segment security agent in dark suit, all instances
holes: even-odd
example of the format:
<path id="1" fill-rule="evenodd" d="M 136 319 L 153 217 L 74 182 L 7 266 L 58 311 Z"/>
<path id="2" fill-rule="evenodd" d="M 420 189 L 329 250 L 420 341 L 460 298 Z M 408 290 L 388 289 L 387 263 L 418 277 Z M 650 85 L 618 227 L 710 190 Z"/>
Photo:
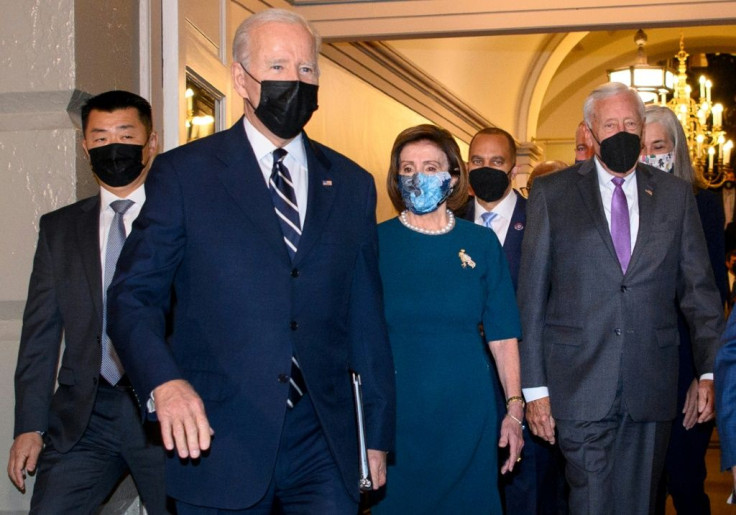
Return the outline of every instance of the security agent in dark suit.
<path id="1" fill-rule="evenodd" d="M 139 397 L 152 399 L 166 448 L 178 452 L 167 461 L 167 492 L 175 499 L 179 515 L 224 510 L 247 513 L 356 513 L 359 499 L 358 443 L 349 369 L 362 375 L 368 457 L 376 489 L 385 483 L 385 452 L 392 448 L 395 416 L 394 370 L 383 313 L 381 283 L 378 275 L 375 220 L 375 186 L 371 175 L 343 156 L 307 138 L 302 130 L 317 105 L 319 39 L 305 20 L 289 10 L 267 10 L 249 17 L 234 34 L 232 73 L 235 91 L 244 99 L 244 116 L 232 128 L 158 156 L 147 187 L 148 200 L 121 255 L 117 275 L 109 291 L 110 330 Z M 168 293 L 173 285 L 176 299 L 173 332 L 166 342 L 163 329 Z"/>
<path id="2" fill-rule="evenodd" d="M 91 98 L 82 109 L 83 146 L 100 187 L 99 194 L 45 215 L 40 219 L 40 231 L 26 305 L 15 379 L 16 399 L 14 441 L 10 450 L 8 473 L 15 486 L 24 492 L 26 472 L 37 474 L 31 505 L 31 513 L 94 513 L 126 471 L 131 472 L 148 513 L 164 513 L 166 500 L 163 481 L 164 451 L 158 443 L 158 428 L 141 422 L 138 405 L 124 371 L 118 368 L 113 349 L 108 354 L 103 321 L 105 264 L 108 252 L 112 268 L 116 262 L 108 244 L 117 228 L 114 206 L 125 206 L 122 222 L 128 230 L 145 200 L 144 183 L 157 150 L 157 135 L 152 131 L 151 107 L 145 99 L 126 91 L 111 91 Z M 66 346 L 57 372 L 62 335 Z"/>
<path id="3" fill-rule="evenodd" d="M 592 160 L 536 180 L 529 199 L 518 295 L 522 311 L 524 342 L 520 347 L 523 385 L 527 402 L 527 419 L 534 433 L 554 443 L 557 428 L 571 490 L 570 505 L 571 513 L 647 513 L 652 510 L 657 482 L 661 472 L 671 424 L 676 412 L 679 337 L 675 305 L 679 305 L 692 330 L 693 357 L 699 376 L 713 371 L 713 363 L 723 325 L 722 306 L 714 280 L 691 186 L 682 180 L 639 163 L 645 109 L 637 94 L 622 84 L 608 83 L 595 90 L 586 100 L 584 110 L 589 140 L 597 154 Z M 713 401 L 705 398 L 699 410 L 700 421 L 712 416 Z"/>
<path id="4" fill-rule="evenodd" d="M 512 136 L 504 130 L 496 127 L 483 128 L 473 136 L 469 147 L 468 166 L 471 186 L 474 194 L 464 208 L 463 218 L 494 230 L 502 245 L 509 265 L 513 286 L 517 288 L 522 241 L 526 222 L 526 200 L 512 188 L 512 181 L 517 172 L 516 159 L 516 144 Z M 567 507 L 564 473 L 564 461 L 557 446 L 550 444 L 524 430 L 524 440 L 523 461 L 509 474 L 498 476 L 505 512 L 510 514 L 519 513 L 539 514 L 546 513 L 555 514 L 566 513 Z M 501 414 L 506 412 L 503 395 L 494 367 L 490 367 L 495 379 L 497 405 L 497 413 Z"/>

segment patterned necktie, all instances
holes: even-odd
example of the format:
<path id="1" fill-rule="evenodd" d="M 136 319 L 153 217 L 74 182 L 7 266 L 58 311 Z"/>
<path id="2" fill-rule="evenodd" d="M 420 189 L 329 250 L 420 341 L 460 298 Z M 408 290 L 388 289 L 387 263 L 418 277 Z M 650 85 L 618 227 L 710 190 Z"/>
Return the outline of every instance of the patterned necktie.
<path id="1" fill-rule="evenodd" d="M 100 370 L 102 377 L 112 385 L 116 385 L 125 372 L 107 333 L 107 313 L 106 300 L 107 290 L 112 280 L 118 259 L 125 241 L 126 233 L 123 217 L 126 211 L 135 203 L 131 200 L 115 200 L 110 205 L 115 213 L 109 232 L 106 249 L 104 276 L 103 315 L 102 348 L 102 358 Z"/>
<path id="2" fill-rule="evenodd" d="M 615 186 L 612 199 L 611 210 L 611 234 L 615 250 L 623 272 L 626 273 L 627 268 L 631 257 L 631 242 L 630 223 L 627 199 L 623 191 L 622 186 L 624 179 L 619 177 L 611 179 Z"/>
<path id="3" fill-rule="evenodd" d="M 283 161 L 288 152 L 283 149 L 278 148 L 273 151 L 273 164 L 272 171 L 269 181 L 269 186 L 275 211 L 280 223 L 284 240 L 290 257 L 293 261 L 301 234 L 301 227 L 295 191 L 290 174 Z"/>
<path id="4" fill-rule="evenodd" d="M 273 162 L 272 173 L 269 180 L 269 189 L 271 193 L 275 211 L 280 223 L 285 243 L 292 262 L 296 254 L 301 231 L 301 227 L 295 191 L 290 174 L 283 161 L 288 152 L 283 149 L 278 148 L 273 151 Z M 295 356 L 292 357 L 287 404 L 289 408 L 293 408 L 303 396 L 306 389 L 300 366 Z"/>
<path id="5" fill-rule="evenodd" d="M 498 216 L 498 214 L 494 212 L 485 212 L 481 214 L 481 218 L 485 227 L 492 228 L 492 223 Z"/>

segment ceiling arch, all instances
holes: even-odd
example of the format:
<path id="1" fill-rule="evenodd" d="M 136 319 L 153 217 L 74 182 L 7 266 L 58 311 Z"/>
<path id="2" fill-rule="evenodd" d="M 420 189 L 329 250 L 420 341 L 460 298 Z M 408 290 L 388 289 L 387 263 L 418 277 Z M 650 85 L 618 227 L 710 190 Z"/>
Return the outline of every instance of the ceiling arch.
<path id="1" fill-rule="evenodd" d="M 557 34 L 549 39 L 545 48 L 539 51 L 529 73 L 529 79 L 524 85 L 524 91 L 521 97 L 518 109 L 518 117 L 516 123 L 518 138 L 524 141 L 531 141 L 536 134 L 537 122 L 547 88 L 552 80 L 560 65 L 576 45 L 586 36 L 589 32 L 576 32 L 578 33 Z"/>

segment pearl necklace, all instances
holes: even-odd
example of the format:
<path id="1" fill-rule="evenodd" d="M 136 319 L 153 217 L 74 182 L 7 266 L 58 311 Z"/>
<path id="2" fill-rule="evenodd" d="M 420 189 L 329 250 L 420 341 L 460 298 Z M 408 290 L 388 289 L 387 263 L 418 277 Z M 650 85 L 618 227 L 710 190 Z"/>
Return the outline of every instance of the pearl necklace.
<path id="1" fill-rule="evenodd" d="M 440 229 L 434 230 L 421 228 L 410 223 L 407 218 L 407 210 L 405 210 L 400 214 L 399 219 L 402 224 L 409 229 L 422 234 L 431 235 L 441 235 L 449 232 L 455 227 L 455 215 L 447 208 L 448 221 L 447 225 Z"/>

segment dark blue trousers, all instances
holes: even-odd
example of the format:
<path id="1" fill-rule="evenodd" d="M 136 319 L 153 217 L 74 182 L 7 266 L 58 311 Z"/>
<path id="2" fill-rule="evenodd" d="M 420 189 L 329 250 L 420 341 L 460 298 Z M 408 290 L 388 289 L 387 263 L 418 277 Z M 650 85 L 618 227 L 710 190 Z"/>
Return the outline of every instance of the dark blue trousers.
<path id="1" fill-rule="evenodd" d="M 705 491 L 706 468 L 705 457 L 714 426 L 713 422 L 702 424 L 696 424 L 691 430 L 687 430 L 681 425 L 684 417 L 681 412 L 673 422 L 670 441 L 667 452 L 665 467 L 658 494 L 656 514 L 664 515 L 666 507 L 666 500 L 667 494 L 672 496 L 673 504 L 678 515 L 707 515 L 711 514 L 710 501 Z"/>
<path id="2" fill-rule="evenodd" d="M 274 514 L 295 515 L 299 514 L 308 515 L 318 514 L 331 515 L 358 514 L 358 503 L 350 496 L 323 434 L 309 395 L 305 395 L 294 408 L 287 411 L 275 468 L 270 486 L 264 498 L 255 505 L 241 510 L 227 510 L 193 505 L 176 501 L 177 515 L 269 515 Z M 233 471 L 232 481 L 237 481 L 237 471 Z"/>
<path id="3" fill-rule="evenodd" d="M 152 515 L 167 513 L 164 477 L 164 448 L 157 443 L 160 439 L 158 425 L 141 423 L 138 407 L 129 387 L 113 387 L 101 380 L 88 427 L 80 440 L 72 449 L 65 453 L 58 452 L 49 439 L 45 438 L 45 446 L 40 456 L 36 480 L 31 503 L 31 514 L 94 514 L 126 472 L 130 471 L 147 512 Z"/>

